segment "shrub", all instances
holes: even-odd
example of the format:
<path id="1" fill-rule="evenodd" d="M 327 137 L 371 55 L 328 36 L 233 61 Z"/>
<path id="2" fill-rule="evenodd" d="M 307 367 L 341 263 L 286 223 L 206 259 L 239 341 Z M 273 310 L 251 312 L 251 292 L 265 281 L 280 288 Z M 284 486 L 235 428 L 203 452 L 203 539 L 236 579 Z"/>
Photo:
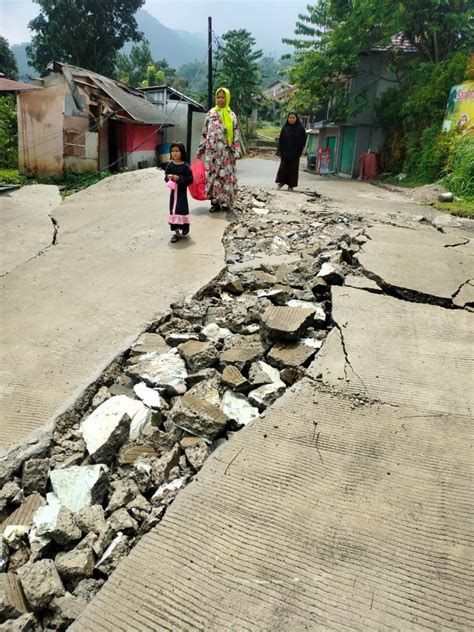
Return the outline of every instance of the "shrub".
<path id="1" fill-rule="evenodd" d="M 444 184 L 451 191 L 457 195 L 469 199 L 474 199 L 474 137 L 465 135 L 456 137 L 444 171 L 445 175 Z"/>
<path id="2" fill-rule="evenodd" d="M 0 97 L 0 168 L 16 168 L 18 162 L 17 143 L 17 124 L 16 101 L 14 96 L 7 95 Z"/>

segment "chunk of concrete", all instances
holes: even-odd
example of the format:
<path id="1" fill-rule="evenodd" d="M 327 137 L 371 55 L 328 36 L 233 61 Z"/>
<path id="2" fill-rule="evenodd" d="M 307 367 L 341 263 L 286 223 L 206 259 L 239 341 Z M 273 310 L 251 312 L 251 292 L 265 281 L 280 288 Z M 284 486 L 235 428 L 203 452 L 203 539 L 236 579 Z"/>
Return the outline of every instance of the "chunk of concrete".
<path id="1" fill-rule="evenodd" d="M 262 316 L 262 322 L 265 329 L 271 337 L 286 340 L 295 340 L 302 336 L 306 330 L 312 323 L 315 312 L 315 308 L 308 308 L 281 306 L 272 306 L 267 309 Z"/>
<path id="2" fill-rule="evenodd" d="M 83 598 L 79 596 L 75 596 L 68 592 L 61 597 L 54 598 L 49 605 L 48 609 L 52 612 L 47 622 L 50 628 L 60 630 L 65 629 L 75 621 L 83 612 L 87 605 L 87 601 Z"/>
<path id="3" fill-rule="evenodd" d="M 108 463 L 115 457 L 118 450 L 130 435 L 134 435 L 139 429 L 151 416 L 151 412 L 145 407 L 143 403 L 123 395 L 118 395 L 107 400 L 85 419 L 81 423 L 80 429 L 88 451 L 94 461 Z M 139 417 L 132 428 L 132 418 Z"/>
<path id="4" fill-rule="evenodd" d="M 243 391 L 247 390 L 250 386 L 249 381 L 245 378 L 237 367 L 229 365 L 224 368 L 222 375 L 222 379 L 224 383 L 229 386 L 232 390 L 237 391 Z"/>
<path id="5" fill-rule="evenodd" d="M 127 368 L 127 373 L 132 376 L 154 386 L 162 388 L 172 395 L 183 394 L 186 390 L 186 382 L 187 372 L 185 363 L 176 349 L 171 349 L 168 353 L 160 354 L 152 353 L 141 356 L 138 362 Z"/>
<path id="6" fill-rule="evenodd" d="M 280 382 L 279 371 L 263 361 L 258 361 L 250 366 L 249 379 L 253 389 L 254 388 L 268 384 Z"/>
<path id="7" fill-rule="evenodd" d="M 22 615 L 15 619 L 10 619 L 6 621 L 0 625 L 0 630 L 3 632 L 39 632 L 43 629 L 34 614 L 30 613 L 27 613 Z"/>
<path id="8" fill-rule="evenodd" d="M 56 502 L 56 503 L 39 508 L 35 514 L 33 519 L 36 529 L 37 536 L 46 536 L 61 545 L 66 545 L 76 541 L 82 537 L 82 533 L 73 514 L 70 510 Z"/>
<path id="9" fill-rule="evenodd" d="M 75 466 L 64 469 L 51 471 L 50 476 L 53 490 L 62 505 L 66 507 L 74 513 L 89 505 L 100 504 L 106 493 L 108 486 L 108 468 L 102 464 L 86 466 Z"/>
<path id="10" fill-rule="evenodd" d="M 119 533 L 107 548 L 100 559 L 98 561 L 95 568 L 102 573 L 107 576 L 115 569 L 121 559 L 127 555 L 129 550 L 129 539 L 123 533 Z"/>
<path id="11" fill-rule="evenodd" d="M 108 520 L 110 526 L 115 533 L 122 532 L 128 535 L 135 535 L 138 530 L 138 526 L 137 522 L 136 522 L 125 508 L 121 508 L 111 514 Z"/>
<path id="12" fill-rule="evenodd" d="M 44 609 L 54 597 L 62 596 L 65 591 L 63 584 L 53 561 L 49 559 L 43 559 L 32 564 L 28 564 L 18 569 L 18 575 L 20 579 L 27 602 L 33 611 Z"/>
<path id="13" fill-rule="evenodd" d="M 292 367 L 298 367 L 309 361 L 316 353 L 317 349 L 313 346 L 304 343 L 286 344 L 276 343 L 270 350 L 267 356 L 268 361 L 273 365 L 283 370 L 287 366 Z"/>
<path id="14" fill-rule="evenodd" d="M 125 479 L 118 482 L 110 499 L 107 508 L 107 512 L 113 512 L 123 507 L 135 497 L 140 492 L 136 483 L 133 479 Z"/>
<path id="15" fill-rule="evenodd" d="M 191 340 L 178 345 L 178 351 L 184 359 L 188 368 L 192 373 L 212 366 L 215 362 L 217 358 L 217 350 L 211 342 L 204 342 L 197 340 Z"/>
<path id="16" fill-rule="evenodd" d="M 332 285 L 342 285 L 344 281 L 344 275 L 339 265 L 329 262 L 324 262 L 316 276 L 319 278 L 322 278 L 327 284 Z"/>
<path id="17" fill-rule="evenodd" d="M 134 386 L 134 391 L 139 398 L 143 401 L 146 406 L 159 410 L 167 410 L 169 407 L 167 403 L 161 396 L 158 391 L 147 386 L 144 382 L 140 382 Z M 132 423 L 133 425 L 133 418 Z"/>
<path id="18" fill-rule="evenodd" d="M 19 617 L 28 610 L 21 584 L 17 575 L 13 573 L 0 573 L 0 622 L 10 619 Z"/>
<path id="19" fill-rule="evenodd" d="M 184 451 L 187 459 L 196 471 L 200 469 L 210 454 L 210 450 L 205 440 L 198 437 L 186 437 L 181 440 L 180 444 Z"/>
<path id="20" fill-rule="evenodd" d="M 183 477 L 175 479 L 172 481 L 164 484 L 159 487 L 156 491 L 151 498 L 151 502 L 156 505 L 161 504 L 169 504 L 174 498 L 180 489 L 185 485 L 188 480 L 188 476 L 183 476 Z"/>
<path id="21" fill-rule="evenodd" d="M 105 514 L 103 507 L 100 505 L 94 505 L 85 507 L 78 512 L 76 516 L 77 518 L 77 523 L 80 529 L 85 533 L 90 533 L 90 532 L 98 534 L 106 527 Z"/>
<path id="22" fill-rule="evenodd" d="M 23 464 L 22 473 L 22 486 L 25 494 L 30 494 L 34 492 L 43 493 L 45 492 L 49 474 L 49 459 L 30 459 Z"/>
<path id="23" fill-rule="evenodd" d="M 227 390 L 224 394 L 221 405 L 223 411 L 229 419 L 233 419 L 238 423 L 242 425 L 246 425 L 251 421 L 259 416 L 258 408 L 252 406 L 249 402 L 246 397 L 239 393 L 235 393 L 231 390 Z"/>
<path id="24" fill-rule="evenodd" d="M 227 338 L 233 334 L 229 329 L 220 327 L 215 323 L 210 323 L 201 330 L 201 334 L 207 339 L 216 342 Z"/>
<path id="25" fill-rule="evenodd" d="M 191 394 L 187 394 L 178 400 L 178 401 L 170 412 L 169 418 L 177 426 L 190 433 L 211 441 L 223 433 L 229 421 L 228 417 L 217 407 L 202 400 Z"/>
<path id="26" fill-rule="evenodd" d="M 55 559 L 55 563 L 58 571 L 63 580 L 70 586 L 76 584 L 85 578 L 91 577 L 94 571 L 95 558 L 92 547 L 83 547 L 79 546 L 69 551 L 58 553 Z"/>
<path id="27" fill-rule="evenodd" d="M 282 381 L 278 383 L 273 383 L 264 385 L 252 391 L 248 394 L 249 402 L 258 408 L 258 410 L 263 410 L 265 409 L 276 401 L 276 399 L 282 395 L 286 388 L 286 384 Z"/>
<path id="28" fill-rule="evenodd" d="M 141 335 L 137 341 L 133 345 L 131 349 L 132 355 L 138 355 L 152 353 L 158 354 L 167 353 L 170 349 L 161 335 L 154 333 L 146 333 Z"/>

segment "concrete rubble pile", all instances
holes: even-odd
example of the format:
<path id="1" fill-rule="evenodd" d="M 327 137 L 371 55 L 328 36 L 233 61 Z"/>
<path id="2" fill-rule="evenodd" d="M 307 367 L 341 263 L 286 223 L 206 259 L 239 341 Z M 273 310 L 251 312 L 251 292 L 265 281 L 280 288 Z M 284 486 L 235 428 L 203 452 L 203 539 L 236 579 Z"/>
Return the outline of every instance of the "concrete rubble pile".
<path id="1" fill-rule="evenodd" d="M 300 379 L 321 346 L 331 326 L 330 286 L 343 284 L 350 263 L 364 237 L 356 219 L 350 229 L 342 218 L 325 210 L 323 202 L 308 195 L 276 196 L 256 189 L 242 189 L 235 211 L 237 217 L 225 234 L 227 268 L 196 295 L 172 306 L 171 312 L 141 336 L 131 349 L 105 371 L 90 391 L 87 402 L 58 418 L 47 453 L 24 461 L 0 490 L 0 630 L 65 630 L 97 592 L 138 539 L 159 523 L 176 494 L 193 479 L 211 452 L 247 424 L 256 422 L 286 389 Z M 283 210 L 298 199 L 298 212 Z"/>

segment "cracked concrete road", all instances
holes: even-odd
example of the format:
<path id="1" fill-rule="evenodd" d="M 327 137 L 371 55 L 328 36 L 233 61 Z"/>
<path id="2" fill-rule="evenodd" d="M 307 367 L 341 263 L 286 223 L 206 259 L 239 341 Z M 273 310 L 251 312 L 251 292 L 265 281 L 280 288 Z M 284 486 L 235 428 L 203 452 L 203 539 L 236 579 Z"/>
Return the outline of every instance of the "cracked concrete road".
<path id="1" fill-rule="evenodd" d="M 169 230 L 167 225 L 168 191 L 164 185 L 162 172 L 151 169 L 112 177 L 67 198 L 60 205 L 57 187 L 27 187 L 0 199 L 4 252 L 2 260 L 0 341 L 3 357 L 0 376 L 2 422 L 0 426 L 0 450 L 25 439 L 30 433 L 41 428 L 58 413 L 72 403 L 82 391 L 119 352 L 127 348 L 152 320 L 167 312 L 170 303 L 194 292 L 217 273 L 223 265 L 222 233 L 227 223 L 226 218 L 209 216 L 206 206 L 192 202 L 193 221 L 190 239 L 175 245 L 169 243 Z M 59 223 L 56 244 L 52 247 L 53 226 L 49 214 Z"/>
<path id="2" fill-rule="evenodd" d="M 183 630 L 287 632 L 291 631 L 426 632 L 465 631 L 474 629 L 472 590 L 474 584 L 472 427 L 474 362 L 474 314 L 453 304 L 433 305 L 432 300 L 451 297 L 460 280 L 470 276 L 472 224 L 438 219 L 427 209 L 407 203 L 374 199 L 368 185 L 354 183 L 355 196 L 346 198 L 344 208 L 365 216 L 371 237 L 359 255 L 388 291 L 410 290 L 398 297 L 387 295 L 355 265 L 348 286 L 332 288 L 334 328 L 304 378 L 267 410 L 263 418 L 245 427 L 208 459 L 196 479 L 179 495 L 159 525 L 140 541 L 72 627 L 70 632 Z M 423 214 L 434 221 L 427 227 L 411 216 Z M 334 184 L 334 195 L 342 200 L 344 185 Z M 394 222 L 408 232 L 385 225 Z M 328 195 L 332 184 L 324 182 Z"/>
<path id="3" fill-rule="evenodd" d="M 50 213 L 59 204 L 61 200 L 57 187 L 42 185 L 34 185 L 14 191 L 9 195 L 2 195 L 0 199 L 2 231 L 0 261 L 0 276 L 3 276 L 43 252 L 52 245 L 56 231 Z"/>

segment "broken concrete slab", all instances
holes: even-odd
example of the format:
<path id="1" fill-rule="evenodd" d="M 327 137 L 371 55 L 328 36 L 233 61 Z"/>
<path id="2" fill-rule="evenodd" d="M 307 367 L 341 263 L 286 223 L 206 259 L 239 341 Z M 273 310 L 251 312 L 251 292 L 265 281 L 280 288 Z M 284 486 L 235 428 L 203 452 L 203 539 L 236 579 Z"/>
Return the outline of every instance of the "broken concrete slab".
<path id="1" fill-rule="evenodd" d="M 21 616 L 16 619 L 10 619 L 6 621 L 2 624 L 0 624 L 0 630 L 3 632 L 41 632 L 42 628 L 37 618 L 31 613 L 21 615 Z"/>
<path id="2" fill-rule="evenodd" d="M 26 534 L 33 524 L 33 517 L 38 508 L 46 504 L 44 499 L 40 494 L 34 493 L 26 498 L 24 502 L 7 518 L 3 522 L 0 527 L 0 532 L 7 541 L 12 541 L 12 538 L 15 539 L 15 532 L 18 530 Z"/>
<path id="3" fill-rule="evenodd" d="M 24 462 L 22 470 L 22 487 L 25 494 L 30 494 L 34 492 L 43 493 L 45 492 L 49 474 L 49 470 L 50 464 L 49 459 L 31 459 Z"/>
<path id="4" fill-rule="evenodd" d="M 357 260 L 370 276 L 381 286 L 409 291 L 422 295 L 423 301 L 435 303 L 437 299 L 449 302 L 463 284 L 472 277 L 473 257 L 472 251 L 464 251 L 455 247 L 455 240 L 429 227 L 417 231 L 391 226 L 377 226 L 368 230 L 369 241 L 363 245 L 357 256 Z"/>
<path id="5" fill-rule="evenodd" d="M 307 339 L 302 339 L 301 343 L 288 344 L 276 343 L 270 350 L 267 357 L 268 361 L 275 366 L 281 369 L 287 367 L 298 367 L 305 364 L 307 362 L 315 355 L 317 348 L 321 348 L 322 342 L 318 345 L 316 341 L 312 344 L 308 344 L 304 341 Z"/>
<path id="6" fill-rule="evenodd" d="M 262 323 L 266 331 L 274 338 L 280 338 L 284 340 L 295 340 L 302 336 L 312 322 L 315 312 L 315 308 L 286 307 L 274 306 L 267 309 L 262 316 Z"/>
<path id="7" fill-rule="evenodd" d="M 325 262 L 321 267 L 316 276 L 319 278 L 324 280 L 327 284 L 332 285 L 342 285 L 344 281 L 344 275 L 341 268 L 337 263 L 329 262 Z"/>
<path id="8" fill-rule="evenodd" d="M 214 342 L 220 341 L 225 339 L 232 335 L 232 333 L 229 329 L 220 327 L 215 323 L 210 323 L 201 330 L 201 333 L 205 338 Z"/>
<path id="9" fill-rule="evenodd" d="M 119 533 L 107 548 L 100 559 L 97 562 L 95 568 L 105 575 L 108 576 L 116 567 L 121 559 L 126 556 L 129 550 L 129 540 L 127 536 L 121 533 Z"/>
<path id="10" fill-rule="evenodd" d="M 100 505 L 94 505 L 90 506 L 87 506 L 80 510 L 76 515 L 78 527 L 85 533 L 90 533 L 90 532 L 98 534 L 104 530 L 106 526 L 105 515 L 103 507 Z"/>
<path id="11" fill-rule="evenodd" d="M 173 348 L 168 353 L 160 354 L 152 353 L 141 356 L 138 362 L 132 365 L 127 368 L 127 373 L 132 376 L 141 380 L 152 386 L 160 387 L 167 390 L 171 395 L 181 394 L 186 391 L 186 382 L 187 372 L 184 360 L 179 355 L 177 349 Z"/>
<path id="12" fill-rule="evenodd" d="M 254 334 L 246 336 L 242 335 L 235 335 L 227 339 L 225 343 L 226 347 L 224 351 L 220 354 L 219 360 L 223 366 L 233 364 L 242 370 L 251 362 L 262 357 L 265 350 L 259 336 Z"/>
<path id="13" fill-rule="evenodd" d="M 274 383 L 263 385 L 249 392 L 248 397 L 250 403 L 257 407 L 257 410 L 264 410 L 269 406 L 275 402 L 277 398 L 281 396 L 286 388 L 286 384 L 280 378 L 278 383 Z"/>
<path id="14" fill-rule="evenodd" d="M 134 385 L 134 391 L 139 398 L 143 401 L 146 406 L 159 410 L 167 410 L 169 407 L 167 403 L 157 390 L 150 388 L 143 382 Z"/>
<path id="15" fill-rule="evenodd" d="M 259 416 L 259 411 L 257 407 L 252 406 L 244 395 L 237 393 L 235 393 L 231 390 L 227 390 L 224 394 L 221 404 L 221 408 L 227 417 L 234 420 L 241 425 L 246 425 Z"/>
<path id="16" fill-rule="evenodd" d="M 474 306 L 474 278 L 469 281 L 465 282 L 452 298 L 453 304 L 459 307 Z"/>
<path id="17" fill-rule="evenodd" d="M 166 353 L 171 349 L 166 343 L 164 339 L 161 335 L 154 333 L 145 333 L 140 336 L 136 342 L 131 346 L 131 355 L 141 355 L 149 353 L 159 354 Z"/>
<path id="18" fill-rule="evenodd" d="M 112 513 L 109 517 L 108 521 L 110 526 L 115 533 L 122 532 L 128 535 L 135 535 L 138 530 L 138 524 L 136 520 L 130 515 L 126 508 L 122 507 Z"/>
<path id="19" fill-rule="evenodd" d="M 59 544 L 64 545 L 77 541 L 82 537 L 82 533 L 72 512 L 65 507 L 62 506 L 54 494 L 48 494 L 49 504 L 38 509 L 33 518 L 33 522 L 35 526 L 35 536 L 45 536 L 49 539 L 53 540 Z"/>
<path id="20" fill-rule="evenodd" d="M 31 564 L 26 565 L 17 570 L 27 602 L 33 611 L 38 611 L 45 607 L 54 597 L 58 597 L 63 595 L 65 591 L 64 587 L 53 560 L 48 559 L 44 559 Z"/>
<path id="21" fill-rule="evenodd" d="M 156 505 L 161 504 L 169 504 L 174 498 L 180 489 L 187 483 L 188 477 L 184 476 L 184 477 L 177 478 L 170 482 L 162 485 L 158 488 L 151 498 L 151 502 Z"/>
<path id="22" fill-rule="evenodd" d="M 106 493 L 108 485 L 107 467 L 101 464 L 86 466 L 75 466 L 64 469 L 51 471 L 50 476 L 53 490 L 60 502 L 71 511 L 75 513 L 89 505 L 100 504 Z"/>
<path id="23" fill-rule="evenodd" d="M 145 426 L 151 422 L 152 413 L 142 402 L 123 395 L 117 395 L 106 401 L 81 422 L 80 430 L 85 441 L 87 449 L 94 461 L 107 463 L 116 456 L 118 450 L 128 437 L 133 439 L 138 437 Z"/>
<path id="24" fill-rule="evenodd" d="M 250 386 L 249 382 L 242 374 L 236 366 L 229 365 L 224 368 L 222 375 L 222 380 L 226 385 L 231 387 L 234 391 L 243 391 L 247 390 Z"/>
<path id="25" fill-rule="evenodd" d="M 211 367 L 215 362 L 218 356 L 218 352 L 213 344 L 209 342 L 205 342 L 197 340 L 190 340 L 190 341 L 183 343 L 178 346 L 178 351 L 184 359 L 188 368 L 192 372 L 196 372 L 203 369 Z"/>
<path id="26" fill-rule="evenodd" d="M 190 433 L 211 441 L 223 433 L 229 421 L 229 419 L 220 409 L 213 405 L 206 402 L 191 394 L 186 394 L 180 399 L 170 411 L 169 418 L 177 426 Z"/>
<path id="27" fill-rule="evenodd" d="M 279 371 L 263 361 L 257 361 L 251 365 L 249 372 L 249 379 L 253 389 L 268 384 L 280 382 Z"/>
<path id="28" fill-rule="evenodd" d="M 25 614 L 28 610 L 22 587 L 17 575 L 13 573 L 2 573 L 0 575 L 0 623 L 8 619 L 20 617 L 24 612 Z"/>
<path id="29" fill-rule="evenodd" d="M 210 453 L 210 450 L 205 440 L 198 437 L 186 437 L 181 440 L 180 444 L 184 451 L 187 459 L 195 470 L 199 470 L 203 465 Z"/>
<path id="30" fill-rule="evenodd" d="M 0 573 L 4 573 L 7 570 L 9 558 L 9 548 L 5 540 L 0 535 Z"/>
<path id="31" fill-rule="evenodd" d="M 330 335 L 307 373 L 325 383 L 337 386 L 342 384 L 353 392 L 359 392 L 372 399 L 399 404 L 408 404 L 435 414 L 453 414 L 470 415 L 474 407 L 474 394 L 470 384 L 474 368 L 471 342 L 474 338 L 474 320 L 471 314 L 462 310 L 451 310 L 432 305 L 409 302 L 349 288 L 333 288 L 333 319 L 338 327 Z"/>
<path id="32" fill-rule="evenodd" d="M 58 553 L 55 559 L 56 568 L 60 576 L 68 586 L 73 587 L 82 580 L 91 577 L 94 571 L 95 559 L 93 551 L 91 547 L 78 546 L 70 551 Z"/>
<path id="33" fill-rule="evenodd" d="M 375 292 L 382 293 L 383 291 L 378 284 L 374 280 L 364 276 L 349 275 L 345 278 L 344 285 L 356 289 L 361 289 Z"/>
<path id="34" fill-rule="evenodd" d="M 87 605 L 87 601 L 82 597 L 73 595 L 67 591 L 66 594 L 61 597 L 54 598 L 50 603 L 48 607 L 52 614 L 47 618 L 47 625 L 53 629 L 65 629 L 77 619 L 83 611 Z"/>

